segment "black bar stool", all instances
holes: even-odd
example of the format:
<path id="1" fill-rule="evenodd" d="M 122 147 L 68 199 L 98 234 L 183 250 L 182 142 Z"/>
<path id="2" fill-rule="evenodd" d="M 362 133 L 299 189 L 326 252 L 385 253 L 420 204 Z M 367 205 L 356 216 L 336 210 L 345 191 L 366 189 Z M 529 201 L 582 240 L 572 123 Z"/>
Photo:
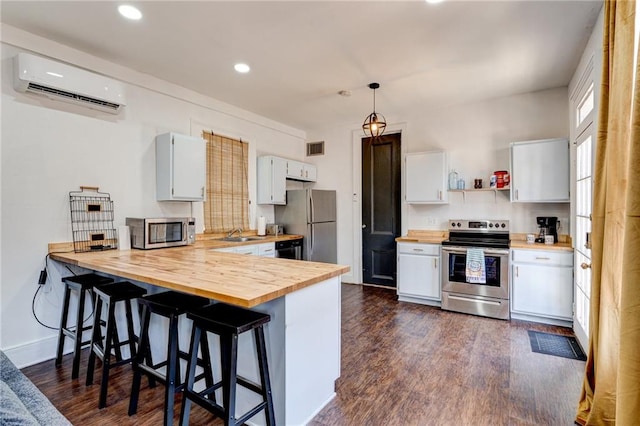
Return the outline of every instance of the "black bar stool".
<path id="1" fill-rule="evenodd" d="M 74 343 L 74 352 L 72 368 L 72 379 L 78 378 L 79 372 L 80 356 L 81 347 L 90 343 L 90 340 L 84 341 L 82 339 L 83 332 L 92 328 L 92 326 L 83 326 L 85 302 L 87 292 L 93 297 L 92 289 L 96 286 L 113 282 L 114 280 L 110 278 L 101 276 L 93 273 L 80 275 L 62 278 L 65 285 L 65 290 L 61 316 L 56 357 L 55 362 L 56 367 L 61 365 L 64 346 L 65 337 L 71 338 Z M 68 319 L 70 300 L 72 291 L 78 292 L 77 318 L 74 326 L 67 325 Z"/>
<path id="2" fill-rule="evenodd" d="M 189 311 L 204 307 L 211 302 L 206 298 L 173 291 L 168 291 L 161 293 L 143 296 L 137 300 L 142 307 L 142 316 L 140 338 L 137 354 L 132 363 L 134 373 L 128 415 L 136 414 L 142 374 L 146 374 L 149 378 L 150 386 L 155 386 L 155 378 L 165 385 L 164 418 L 164 425 L 173 425 L 174 405 L 174 395 L 182 390 L 185 384 L 181 382 L 180 359 L 188 360 L 188 354 L 180 350 L 179 345 L 178 327 L 179 317 Z M 151 314 L 159 315 L 169 319 L 167 356 L 164 361 L 154 364 L 152 360 L 149 336 L 149 326 Z M 203 332 L 201 342 L 202 359 L 198 359 L 198 364 L 202 366 L 204 372 L 195 379 L 205 378 L 207 387 L 213 386 L 213 380 L 208 342 L 205 334 Z M 158 370 L 162 367 L 166 367 L 165 374 Z"/>
<path id="3" fill-rule="evenodd" d="M 93 379 L 96 355 L 102 362 L 102 373 L 99 403 L 99 408 L 104 408 L 106 404 L 109 370 L 114 367 L 131 362 L 137 353 L 135 343 L 137 339 L 134 332 L 131 304 L 132 301 L 146 294 L 146 290 L 129 282 L 118 282 L 95 287 L 93 291 L 96 296 L 93 329 L 88 363 L 86 385 L 93 385 Z M 126 321 L 128 337 L 125 341 L 118 342 L 115 309 L 117 302 L 125 302 Z M 105 324 L 106 330 L 103 343 L 100 320 L 103 304 L 107 305 L 107 315 Z M 120 350 L 120 346 L 129 345 L 130 358 L 123 359 Z M 113 348 L 116 358 L 116 362 L 111 362 L 111 352 Z"/>
<path id="4" fill-rule="evenodd" d="M 189 354 L 188 370 L 183 399 L 180 425 L 188 425 L 191 400 L 224 420 L 225 426 L 243 424 L 249 419 L 264 409 L 267 425 L 275 426 L 275 418 L 269 377 L 266 347 L 263 326 L 270 321 L 270 315 L 221 303 L 216 303 L 193 312 L 187 312 L 187 317 L 193 320 L 193 326 Z M 216 334 L 220 337 L 220 350 L 222 374 L 222 380 L 200 392 L 194 391 L 195 372 L 200 336 L 208 332 Z M 255 384 L 237 374 L 238 336 L 246 331 L 253 331 L 260 373 L 261 385 Z M 262 396 L 263 401 L 239 418 L 235 418 L 237 384 Z M 216 403 L 214 392 L 221 387 L 223 392 L 223 407 Z"/>

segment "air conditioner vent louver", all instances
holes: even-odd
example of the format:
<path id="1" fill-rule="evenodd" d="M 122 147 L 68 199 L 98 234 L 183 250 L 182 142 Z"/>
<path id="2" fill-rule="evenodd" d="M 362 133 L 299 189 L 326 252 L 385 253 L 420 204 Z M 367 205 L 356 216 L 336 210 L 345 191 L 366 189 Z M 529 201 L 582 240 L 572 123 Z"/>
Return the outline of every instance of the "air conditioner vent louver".
<path id="1" fill-rule="evenodd" d="M 73 93 L 40 85 L 33 83 L 29 83 L 27 90 L 35 93 L 50 94 L 75 100 L 83 102 L 87 102 L 106 108 L 112 109 L 116 112 L 121 106 L 117 104 L 97 99 Z"/>
<path id="2" fill-rule="evenodd" d="M 315 142 L 307 143 L 307 156 L 325 155 L 324 154 L 324 141 L 319 141 L 321 142 Z"/>

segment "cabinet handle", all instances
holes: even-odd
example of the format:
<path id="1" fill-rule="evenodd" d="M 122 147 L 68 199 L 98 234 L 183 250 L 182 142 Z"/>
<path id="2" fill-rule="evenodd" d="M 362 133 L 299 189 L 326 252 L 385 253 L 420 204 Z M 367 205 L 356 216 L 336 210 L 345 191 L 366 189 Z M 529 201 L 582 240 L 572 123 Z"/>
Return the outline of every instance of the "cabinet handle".
<path id="1" fill-rule="evenodd" d="M 583 262 L 582 264 L 581 262 L 581 268 L 583 269 L 587 269 L 591 268 L 591 264 L 588 264 Z"/>
<path id="2" fill-rule="evenodd" d="M 536 256 L 535 259 L 538 260 L 550 260 L 550 258 L 548 257 L 542 257 Z"/>
<path id="3" fill-rule="evenodd" d="M 442 192 L 440 189 L 438 192 L 438 196 L 439 200 L 440 200 L 444 199 L 442 197 Z"/>
<path id="4" fill-rule="evenodd" d="M 519 277 L 519 270 L 518 266 L 517 265 L 515 269 L 516 275 L 516 277 Z"/>
<path id="5" fill-rule="evenodd" d="M 515 199 L 518 200 L 518 189 L 516 189 L 515 194 Z"/>
<path id="6" fill-rule="evenodd" d="M 437 260 L 436 258 L 432 259 L 434 260 L 434 269 L 437 269 Z"/>
<path id="7" fill-rule="evenodd" d="M 203 187 L 205 186 L 201 187 L 201 196 L 204 197 L 205 193 L 204 195 L 205 188 Z"/>
<path id="8" fill-rule="evenodd" d="M 414 247 L 413 251 L 417 252 L 421 252 L 425 251 L 423 249 L 415 248 Z"/>

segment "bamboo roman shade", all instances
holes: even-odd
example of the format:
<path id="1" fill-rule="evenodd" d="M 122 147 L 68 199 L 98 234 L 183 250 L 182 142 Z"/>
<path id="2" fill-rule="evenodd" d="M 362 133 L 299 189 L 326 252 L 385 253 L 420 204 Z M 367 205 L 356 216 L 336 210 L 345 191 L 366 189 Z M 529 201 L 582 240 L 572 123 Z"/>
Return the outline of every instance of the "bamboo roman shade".
<path id="1" fill-rule="evenodd" d="M 218 233 L 227 232 L 238 227 L 245 229 L 249 229 L 248 164 L 248 143 L 207 132 L 203 132 L 203 137 L 207 142 L 207 194 L 204 206 L 205 233 Z"/>

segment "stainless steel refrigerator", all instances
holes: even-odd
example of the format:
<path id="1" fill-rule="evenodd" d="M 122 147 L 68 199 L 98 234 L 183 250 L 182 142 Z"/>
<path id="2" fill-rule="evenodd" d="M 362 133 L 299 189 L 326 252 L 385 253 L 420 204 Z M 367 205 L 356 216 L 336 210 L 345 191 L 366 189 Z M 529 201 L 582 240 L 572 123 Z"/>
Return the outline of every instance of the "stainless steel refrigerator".
<path id="1" fill-rule="evenodd" d="M 286 205 L 275 205 L 275 223 L 284 225 L 284 229 L 287 234 L 298 234 L 304 236 L 303 245 L 303 260 L 333 263 L 337 262 L 336 198 L 336 192 L 331 190 L 302 189 L 304 190 L 288 190 L 286 194 Z"/>

